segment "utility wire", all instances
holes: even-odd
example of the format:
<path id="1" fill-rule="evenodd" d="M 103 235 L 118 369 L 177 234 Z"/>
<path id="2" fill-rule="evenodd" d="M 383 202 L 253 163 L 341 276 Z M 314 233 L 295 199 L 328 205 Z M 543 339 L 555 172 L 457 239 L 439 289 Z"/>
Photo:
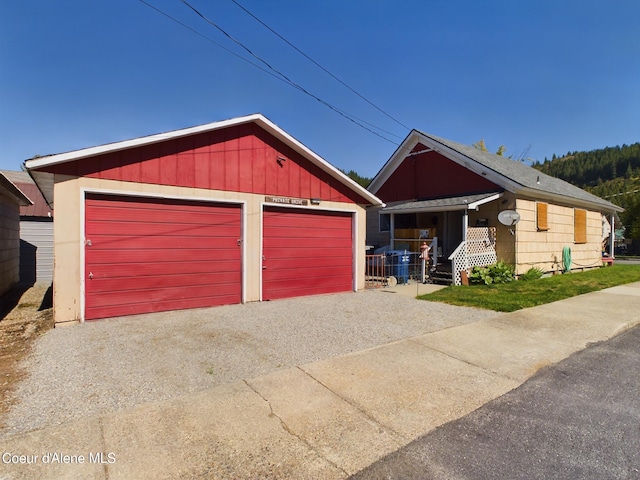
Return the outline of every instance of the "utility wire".
<path id="1" fill-rule="evenodd" d="M 269 70 L 264 68 L 222 45 L 172 16 L 144 0 L 138 0 L 142 3 L 162 15 L 178 24 L 225 51 L 254 67 L 282 82 L 290 86 L 294 86 L 285 79 Z M 351 116 L 358 121 L 377 129 L 392 136 L 399 137 L 394 134 L 372 124 L 352 114 L 349 114 L 335 107 L 332 107 L 336 110 L 340 110 L 341 113 L 347 116 Z"/>
<path id="2" fill-rule="evenodd" d="M 310 92 L 278 70 L 252 51 L 240 41 L 236 39 L 222 28 L 199 11 L 185 0 L 179 0 L 185 5 L 205 21 L 218 30 L 237 45 L 244 49 L 249 54 L 285 80 L 285 82 L 319 102 L 345 118 L 355 124 L 384 140 L 397 146 L 397 143 L 367 127 L 362 123 L 356 120 L 353 116 L 348 114 L 340 109 L 323 100 Z"/>
<path id="3" fill-rule="evenodd" d="M 254 63 L 233 51 L 220 44 L 209 37 L 206 36 L 184 23 L 144 0 L 139 0 L 140 2 L 173 21 L 211 43 L 243 61 L 281 81 L 287 83 L 284 79 L 257 64 Z"/>
<path id="4" fill-rule="evenodd" d="M 331 77 L 337 81 L 353 93 L 387 117 L 395 122 L 399 125 L 409 131 L 410 129 L 394 117 L 365 97 L 343 81 L 320 64 L 280 34 L 235 0 L 230 0 L 236 5 L 288 45 L 299 53 Z"/>

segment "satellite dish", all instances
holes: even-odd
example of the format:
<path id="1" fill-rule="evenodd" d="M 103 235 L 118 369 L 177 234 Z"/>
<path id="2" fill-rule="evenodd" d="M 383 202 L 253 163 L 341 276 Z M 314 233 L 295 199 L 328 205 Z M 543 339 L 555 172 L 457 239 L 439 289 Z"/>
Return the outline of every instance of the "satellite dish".
<path id="1" fill-rule="evenodd" d="M 520 214 L 513 210 L 504 210 L 498 214 L 498 221 L 502 224 L 508 226 L 514 226 L 519 222 L 520 218 Z"/>

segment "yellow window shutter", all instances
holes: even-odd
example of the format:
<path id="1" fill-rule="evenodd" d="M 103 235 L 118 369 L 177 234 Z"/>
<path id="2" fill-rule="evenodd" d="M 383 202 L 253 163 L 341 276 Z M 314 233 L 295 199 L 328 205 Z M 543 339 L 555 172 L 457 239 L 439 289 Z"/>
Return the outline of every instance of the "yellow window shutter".
<path id="1" fill-rule="evenodd" d="M 538 231 L 545 231 L 549 230 L 548 219 L 548 203 L 537 202 L 536 207 L 537 205 L 537 227 Z"/>
<path id="2" fill-rule="evenodd" d="M 586 210 L 578 209 L 574 209 L 574 239 L 575 243 L 587 243 L 587 214 Z"/>

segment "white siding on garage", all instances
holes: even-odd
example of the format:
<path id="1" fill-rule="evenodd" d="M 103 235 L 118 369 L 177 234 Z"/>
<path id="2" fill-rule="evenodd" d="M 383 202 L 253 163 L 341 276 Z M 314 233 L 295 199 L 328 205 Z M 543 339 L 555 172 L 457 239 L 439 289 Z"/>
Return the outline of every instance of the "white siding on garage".
<path id="1" fill-rule="evenodd" d="M 42 282 L 51 283 L 53 279 L 53 223 L 52 219 L 43 219 L 39 221 L 23 218 L 20 224 L 20 278 L 21 282 L 31 283 Z"/>

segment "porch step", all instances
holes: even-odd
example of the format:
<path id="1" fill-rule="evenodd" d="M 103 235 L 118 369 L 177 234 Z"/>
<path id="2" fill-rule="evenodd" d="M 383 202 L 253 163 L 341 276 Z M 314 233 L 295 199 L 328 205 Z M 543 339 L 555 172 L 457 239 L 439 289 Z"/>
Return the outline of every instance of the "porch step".
<path id="1" fill-rule="evenodd" d="M 431 283 L 445 285 L 450 285 L 453 283 L 453 279 L 452 272 L 448 271 L 440 270 L 436 270 L 429 273 L 429 279 Z"/>

